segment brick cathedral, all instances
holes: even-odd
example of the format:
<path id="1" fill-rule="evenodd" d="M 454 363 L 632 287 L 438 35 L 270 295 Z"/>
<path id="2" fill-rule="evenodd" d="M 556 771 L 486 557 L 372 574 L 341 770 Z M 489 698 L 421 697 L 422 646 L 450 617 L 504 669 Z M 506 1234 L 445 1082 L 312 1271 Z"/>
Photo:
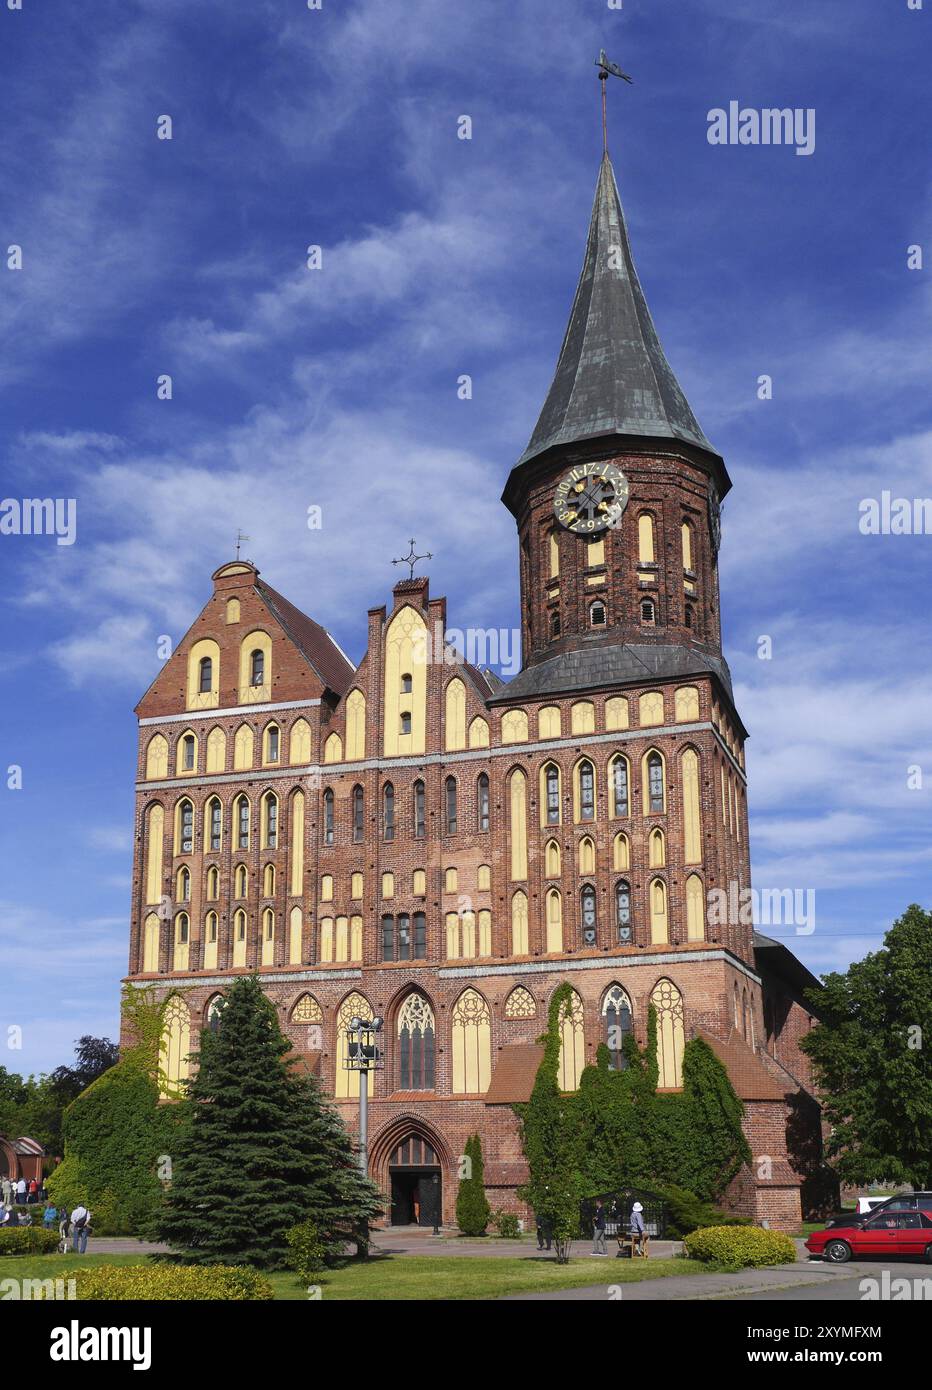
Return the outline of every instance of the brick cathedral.
<path id="1" fill-rule="evenodd" d="M 129 979 L 167 999 L 162 1066 L 173 1081 L 187 1075 L 187 1057 L 237 973 L 257 972 L 295 1048 L 355 1128 L 359 1077 L 344 1067 L 351 1018 L 384 1018 L 384 1068 L 371 1080 L 369 1165 L 395 1224 L 453 1219 L 458 1161 L 470 1133 L 481 1134 L 491 1206 L 521 1211 L 516 1191 L 526 1176 L 512 1104 L 530 1097 L 551 995 L 566 980 L 574 992 L 562 1019 L 561 1082 L 570 1091 L 601 1042 L 631 1030 L 643 1045 L 649 1005 L 657 1009 L 660 1086 L 678 1088 L 684 1042 L 701 1034 L 721 1058 L 746 1109 L 746 1128 L 755 1162 L 728 1191 L 730 1207 L 776 1226 L 795 1228 L 818 1146 L 818 1109 L 799 1039 L 812 1022 L 802 992 L 816 981 L 784 946 L 710 910 L 710 893 L 750 887 L 744 740 L 721 643 L 718 563 L 720 504 L 731 485 L 724 463 L 703 433 L 662 351 L 635 268 L 612 166 L 606 153 L 600 168 L 585 256 L 553 381 L 528 446 L 508 477 L 502 499 L 516 520 L 520 562 L 523 666 L 507 685 L 446 646 L 447 604 L 418 576 L 395 585 L 390 604 L 369 610 L 367 649 L 355 666 L 326 630 L 271 587 L 253 564 L 238 559 L 215 570 L 212 596 L 137 707 L 140 731 Z"/>

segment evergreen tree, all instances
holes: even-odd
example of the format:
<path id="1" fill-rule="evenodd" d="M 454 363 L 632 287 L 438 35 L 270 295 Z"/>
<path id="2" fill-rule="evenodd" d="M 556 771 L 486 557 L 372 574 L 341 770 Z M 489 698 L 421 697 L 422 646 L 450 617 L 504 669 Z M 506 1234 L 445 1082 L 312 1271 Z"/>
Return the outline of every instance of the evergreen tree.
<path id="1" fill-rule="evenodd" d="M 468 1161 L 466 1174 L 460 1181 L 456 1205 L 456 1218 L 458 1227 L 465 1236 L 480 1236 L 485 1234 L 491 1215 L 491 1209 L 486 1196 L 484 1185 L 484 1167 L 480 1136 L 476 1134 L 467 1140 L 463 1154 Z"/>
<path id="2" fill-rule="evenodd" d="M 158 1225 L 159 1236 L 170 1245 L 175 1256 L 194 1263 L 248 1263 L 264 1268 L 279 1268 L 288 1262 L 287 1230 L 311 1219 L 331 1254 L 340 1253 L 347 1239 L 365 1243 L 367 1223 L 382 1211 L 378 1191 L 359 1171 L 355 1149 L 340 1119 L 323 1098 L 314 1078 L 296 1075 L 286 1056 L 292 1046 L 281 1034 L 274 1009 L 254 976 L 238 980 L 227 994 L 216 1033 L 203 1033 L 197 1069 L 184 1102 L 187 1123 L 173 1154 L 172 1186 Z"/>
<path id="3" fill-rule="evenodd" d="M 817 1084 L 824 1096 L 823 1115 L 832 1128 L 827 1150 L 838 1175 L 847 1182 L 861 1184 L 883 1179 L 927 1189 L 932 1183 L 932 1009 L 932 915 L 914 904 L 894 923 L 879 950 L 852 964 L 845 974 L 834 972 L 823 977 L 824 988 L 812 997 L 821 1021 L 800 1043 L 813 1062 Z"/>

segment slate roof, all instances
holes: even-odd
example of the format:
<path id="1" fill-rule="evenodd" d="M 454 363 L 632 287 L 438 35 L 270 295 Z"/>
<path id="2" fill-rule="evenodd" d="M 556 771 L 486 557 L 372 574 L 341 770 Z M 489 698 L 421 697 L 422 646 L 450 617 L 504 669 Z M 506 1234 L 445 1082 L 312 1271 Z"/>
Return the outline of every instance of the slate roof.
<path id="1" fill-rule="evenodd" d="M 601 162 L 584 260 L 556 370 L 535 429 L 518 467 L 552 447 L 608 435 L 620 435 L 678 440 L 718 456 L 697 421 L 661 347 L 635 267 L 612 164 L 606 152 Z"/>
<path id="2" fill-rule="evenodd" d="M 729 668 L 723 657 L 680 644 L 647 644 L 609 643 L 602 634 L 592 646 L 563 652 L 527 667 L 489 699 L 489 703 L 529 699 L 648 680 L 678 679 L 712 672 L 719 680 L 733 700 Z"/>
<path id="3" fill-rule="evenodd" d="M 338 695 L 346 694 L 355 675 L 355 669 L 326 629 L 298 609 L 280 594 L 260 579 L 256 579 L 256 590 L 289 636 L 306 658 L 324 684 Z"/>

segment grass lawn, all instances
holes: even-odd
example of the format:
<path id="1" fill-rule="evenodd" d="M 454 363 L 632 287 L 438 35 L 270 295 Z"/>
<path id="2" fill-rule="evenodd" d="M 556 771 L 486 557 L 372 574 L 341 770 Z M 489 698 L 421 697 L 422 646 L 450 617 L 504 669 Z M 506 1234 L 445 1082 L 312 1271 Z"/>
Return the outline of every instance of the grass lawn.
<path id="1" fill-rule="evenodd" d="M 598 1283 L 619 1284 L 670 1276 L 705 1272 L 705 1265 L 683 1258 L 630 1261 L 613 1258 L 574 1258 L 568 1266 L 558 1266 L 553 1258 L 535 1256 L 520 1257 L 424 1256 L 377 1256 L 365 1261 L 348 1261 L 342 1268 L 326 1271 L 319 1281 L 321 1299 L 332 1301 L 446 1300 L 488 1298 L 504 1294 L 574 1287 Z M 126 1265 L 144 1263 L 144 1257 L 133 1255 L 50 1256 L 0 1257 L 0 1278 L 39 1279 L 66 1277 L 71 1269 L 95 1265 Z M 307 1289 L 292 1272 L 268 1274 L 278 1300 L 308 1300 Z"/>

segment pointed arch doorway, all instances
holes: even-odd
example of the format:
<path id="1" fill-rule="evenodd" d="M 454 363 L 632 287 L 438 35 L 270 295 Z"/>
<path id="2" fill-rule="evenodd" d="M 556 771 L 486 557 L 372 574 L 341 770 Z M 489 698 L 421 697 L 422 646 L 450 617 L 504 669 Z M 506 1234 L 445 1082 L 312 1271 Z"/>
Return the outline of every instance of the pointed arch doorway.
<path id="1" fill-rule="evenodd" d="M 442 1219 L 442 1170 L 436 1151 L 427 1139 L 417 1134 L 410 1134 L 395 1145 L 389 1156 L 388 1167 L 391 1201 L 390 1220 L 391 1226 L 440 1226 Z"/>

